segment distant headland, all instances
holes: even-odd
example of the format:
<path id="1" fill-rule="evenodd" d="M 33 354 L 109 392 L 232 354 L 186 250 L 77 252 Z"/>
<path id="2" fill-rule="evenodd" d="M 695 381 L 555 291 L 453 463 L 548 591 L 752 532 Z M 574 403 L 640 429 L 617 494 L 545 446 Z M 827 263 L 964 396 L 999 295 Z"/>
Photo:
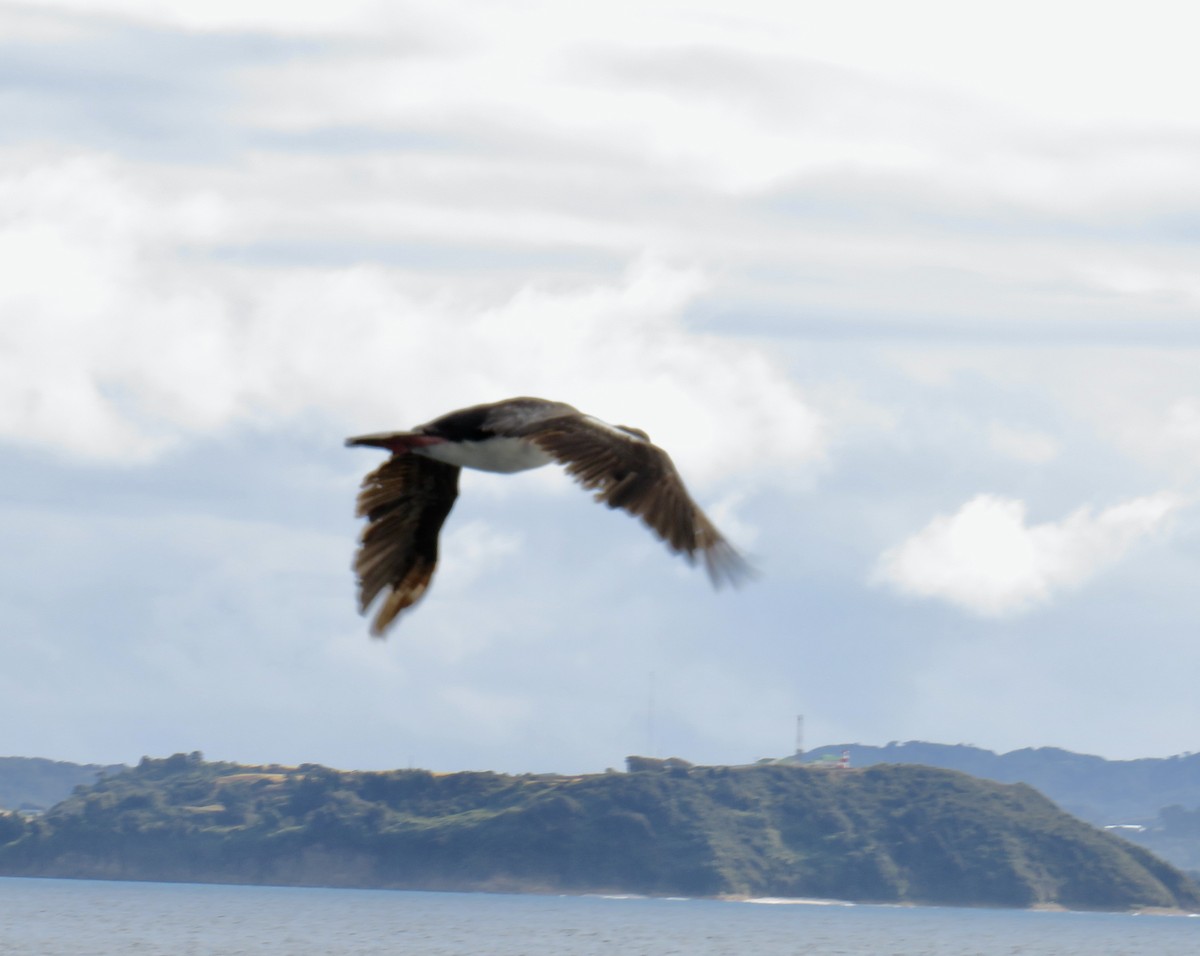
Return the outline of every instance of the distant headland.
<path id="1" fill-rule="evenodd" d="M 881 765 L 851 770 L 769 764 L 734 767 L 693 766 L 685 761 L 629 758 L 627 771 L 580 775 L 507 775 L 487 772 L 438 774 L 426 771 L 342 772 L 311 764 L 292 767 L 207 762 L 199 753 L 154 759 L 100 778 L 39 815 L 0 815 L 0 875 L 421 889 L 815 898 L 897 903 L 1120 910 L 1200 910 L 1200 890 L 1182 873 L 1142 848 L 1072 817 L 1028 785 L 983 781 L 959 772 L 920 766 Z"/>

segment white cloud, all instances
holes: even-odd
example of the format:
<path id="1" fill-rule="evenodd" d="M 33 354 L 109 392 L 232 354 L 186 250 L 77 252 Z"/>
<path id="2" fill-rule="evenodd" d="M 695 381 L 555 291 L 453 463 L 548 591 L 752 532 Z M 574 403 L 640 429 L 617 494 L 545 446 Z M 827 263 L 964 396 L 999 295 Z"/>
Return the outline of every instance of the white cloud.
<path id="1" fill-rule="evenodd" d="M 436 6 L 375 0 L 214 0 L 202 4 L 189 0 L 42 0 L 41 7 L 91 15 L 103 14 L 193 30 L 266 30 L 294 34 L 353 36 L 370 41 L 412 35 L 414 23 L 431 23 L 465 50 L 490 46 L 487 38 L 502 37 L 519 59 L 534 61 L 540 51 L 574 50 L 592 44 L 665 52 L 698 46 L 741 48 L 766 61 L 779 56 L 800 56 L 875 72 L 899 80 L 941 86 L 1073 124 L 1112 120 L 1143 124 L 1148 120 L 1193 125 L 1195 112 L 1188 93 L 1196 84 L 1196 62 L 1189 42 L 1188 11 L 1175 0 L 1144 0 L 1135 19 L 1119 6 L 1100 8 L 1073 0 L 1014 0 L 1001 9 L 937 0 L 916 0 L 901 7 L 887 0 L 869 0 L 840 4 L 746 0 L 733 7 L 725 0 L 646 3 L 618 0 L 603 5 L 512 0 L 502 5 L 466 0 L 449 0 Z M 1113 70 L 1114 57 L 1120 58 L 1124 69 Z"/>
<path id="2" fill-rule="evenodd" d="M 16 5 L 0 4 L 0 36 L 7 42 L 62 43 L 78 39 L 86 33 L 86 28 L 72 19 L 61 15 L 61 11 L 41 9 L 23 3 Z"/>
<path id="3" fill-rule="evenodd" d="M 656 433 L 678 459 L 701 478 L 803 463 L 821 454 L 821 423 L 785 374 L 760 347 L 724 336 L 692 332 L 682 312 L 707 286 L 703 272 L 643 257 L 620 275 L 551 286 L 531 281 L 461 297 L 406 270 L 372 265 L 337 268 L 254 269 L 208 259 L 194 249 L 230 230 L 230 203 L 201 188 L 168 193 L 163 182 L 97 156 L 47 157 L 18 150 L 0 172 L 0 250 L 15 271 L 0 290 L 0 313 L 19 317 L 0 332 L 0 435 L 95 458 L 144 458 L 186 435 L 247 421 L 282 420 L 313 410 L 361 429 L 407 426 L 463 404 L 529 393 L 561 397 L 606 418 L 614 417 Z M 749 454 L 728 455 L 731 441 Z"/>
<path id="4" fill-rule="evenodd" d="M 1038 430 L 1016 427 L 993 421 L 988 428 L 988 439 L 993 450 L 1006 457 L 1033 464 L 1042 464 L 1053 460 L 1058 454 L 1058 444 L 1052 437 Z"/>
<path id="5" fill-rule="evenodd" d="M 204 196 L 173 196 L 134 180 L 129 171 L 106 157 L 52 154 L 35 149 L 14 149 L 0 155 L 0 257 L 5 263 L 6 280 L 0 288 L 0 311 L 5 317 L 0 343 L 0 435 L 99 457 L 144 457 L 160 446 L 159 419 L 200 427 L 225 417 L 220 384 L 226 375 L 214 340 L 224 336 L 227 317 L 200 276 L 183 276 L 174 255 L 180 244 L 208 235 Z"/>
<path id="6" fill-rule="evenodd" d="M 1172 404 L 1168 411 L 1165 429 L 1167 436 L 1176 443 L 1189 449 L 1200 451 L 1200 402 L 1194 399 L 1182 399 Z"/>
<path id="7" fill-rule="evenodd" d="M 261 29 L 300 34 L 327 34 L 332 31 L 369 32 L 373 14 L 378 15 L 381 4 L 376 0 L 286 0 L 212 0 L 198 4 L 190 0 L 55 0 L 39 0 L 42 6 L 84 16 L 105 16 L 193 30 L 246 30 Z"/>
<path id="8" fill-rule="evenodd" d="M 1022 501 L 982 494 L 965 503 L 954 515 L 936 517 L 922 530 L 881 556 L 875 572 L 877 579 L 906 594 L 943 600 L 975 613 L 993 616 L 1017 612 L 1050 600 L 1062 589 L 1077 586 L 1119 560 L 1138 539 L 1161 527 L 1165 519 L 1183 503 L 1178 497 L 1167 493 L 1129 500 L 1097 513 L 1084 506 L 1058 522 L 1027 525 L 1025 505 Z"/>

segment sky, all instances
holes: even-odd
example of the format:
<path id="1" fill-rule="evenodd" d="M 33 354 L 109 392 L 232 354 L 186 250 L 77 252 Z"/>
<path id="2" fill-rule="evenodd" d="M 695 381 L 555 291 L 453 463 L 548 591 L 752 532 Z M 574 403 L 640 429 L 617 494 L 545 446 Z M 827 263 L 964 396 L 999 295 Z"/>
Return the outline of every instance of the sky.
<path id="1" fill-rule="evenodd" d="M 706 0 L 607 3 L 354 0 L 0 0 L 0 753 L 104 764 L 199 750 L 212 759 L 391 769 L 593 772 L 639 753 L 730 765 L 793 752 L 801 714 L 807 745 L 925 740 L 1005 750 L 1050 745 L 1122 760 L 1200 750 L 1200 112 L 1195 10 L 1181 0 L 1129 4 Z M 522 394 L 563 400 L 607 421 L 642 428 L 671 454 L 697 500 L 759 570 L 753 583 L 719 592 L 627 516 L 598 507 L 559 470 L 464 475 L 431 591 L 383 642 L 370 638 L 354 596 L 355 490 L 380 453 L 342 447 L 346 435 L 410 427 L 459 407 Z"/>

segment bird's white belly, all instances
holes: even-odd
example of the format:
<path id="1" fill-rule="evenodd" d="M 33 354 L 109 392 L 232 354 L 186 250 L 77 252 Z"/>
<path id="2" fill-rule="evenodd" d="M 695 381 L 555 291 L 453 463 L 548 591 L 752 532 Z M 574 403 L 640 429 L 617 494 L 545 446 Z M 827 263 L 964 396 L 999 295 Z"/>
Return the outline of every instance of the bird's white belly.
<path id="1" fill-rule="evenodd" d="M 482 441 L 447 442 L 428 445 L 420 448 L 417 453 L 447 464 L 493 472 L 510 473 L 536 468 L 550 463 L 553 459 L 532 442 L 517 438 L 490 438 Z"/>

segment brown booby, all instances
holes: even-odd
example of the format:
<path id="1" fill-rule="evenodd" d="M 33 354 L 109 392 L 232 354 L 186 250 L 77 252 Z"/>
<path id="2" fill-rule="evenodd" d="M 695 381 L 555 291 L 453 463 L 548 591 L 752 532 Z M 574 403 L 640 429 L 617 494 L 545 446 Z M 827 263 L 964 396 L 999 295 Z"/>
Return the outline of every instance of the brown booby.
<path id="1" fill-rule="evenodd" d="M 391 451 L 391 457 L 364 478 L 357 501 L 357 516 L 367 518 L 354 564 L 358 580 L 360 613 L 365 613 L 378 596 L 384 595 L 371 626 L 372 635 L 382 636 L 400 612 L 418 602 L 428 587 L 437 563 L 439 532 L 456 499 L 461 467 L 509 474 L 557 462 L 599 501 L 639 517 L 656 535 L 691 564 L 700 557 L 713 584 L 737 583 L 751 572 L 748 564 L 692 500 L 668 455 L 637 428 L 610 425 L 567 404 L 537 398 L 521 397 L 453 411 L 411 430 L 365 435 L 347 439 L 346 445 L 378 447 Z"/>

